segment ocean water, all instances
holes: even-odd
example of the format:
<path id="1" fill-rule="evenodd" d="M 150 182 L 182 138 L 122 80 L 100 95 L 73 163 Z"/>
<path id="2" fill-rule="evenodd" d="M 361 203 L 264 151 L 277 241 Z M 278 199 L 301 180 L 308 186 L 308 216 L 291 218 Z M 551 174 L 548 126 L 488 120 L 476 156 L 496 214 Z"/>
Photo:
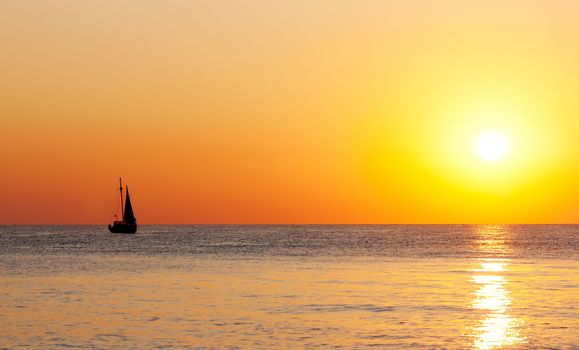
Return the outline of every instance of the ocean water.
<path id="1" fill-rule="evenodd" d="M 579 349 L 579 225 L 472 226 L 468 225 L 404 225 L 200 226 L 141 226 L 137 235 L 112 235 L 102 226 L 0 226 L 0 349 L 159 349 L 163 348 L 236 349 L 328 348 L 345 349 L 381 348 L 400 349 Z"/>

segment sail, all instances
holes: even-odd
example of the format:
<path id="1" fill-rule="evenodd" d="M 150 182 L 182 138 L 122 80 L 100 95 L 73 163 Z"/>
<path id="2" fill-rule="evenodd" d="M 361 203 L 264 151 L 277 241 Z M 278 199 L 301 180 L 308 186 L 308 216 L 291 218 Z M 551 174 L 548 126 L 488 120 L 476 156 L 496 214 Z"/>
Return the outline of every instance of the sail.
<path id="1" fill-rule="evenodd" d="M 126 199 L 124 212 L 123 219 L 126 223 L 136 223 L 136 219 L 135 219 L 129 194 L 128 187 L 127 185 L 126 192 Z"/>

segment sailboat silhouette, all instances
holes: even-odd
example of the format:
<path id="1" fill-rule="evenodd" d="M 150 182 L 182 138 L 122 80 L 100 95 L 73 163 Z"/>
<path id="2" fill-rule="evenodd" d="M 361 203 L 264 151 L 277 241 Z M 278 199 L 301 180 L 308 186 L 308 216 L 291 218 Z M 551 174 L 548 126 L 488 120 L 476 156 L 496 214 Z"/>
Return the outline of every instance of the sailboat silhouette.
<path id="1" fill-rule="evenodd" d="M 132 234 L 136 233 L 137 229 L 137 225 L 133 210 L 128 188 L 126 185 L 126 199 L 123 208 L 123 187 L 122 182 L 120 177 L 119 179 L 119 185 L 121 206 L 122 216 L 122 220 L 118 221 L 114 221 L 112 225 L 108 225 L 110 232 L 115 233 L 123 233 Z"/>

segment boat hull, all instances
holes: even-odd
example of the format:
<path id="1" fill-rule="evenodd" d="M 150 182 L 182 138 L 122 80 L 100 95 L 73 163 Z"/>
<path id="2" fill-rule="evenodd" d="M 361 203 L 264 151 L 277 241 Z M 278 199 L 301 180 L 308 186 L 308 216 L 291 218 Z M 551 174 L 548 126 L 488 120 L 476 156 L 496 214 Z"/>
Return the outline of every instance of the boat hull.
<path id="1" fill-rule="evenodd" d="M 116 221 L 112 225 L 108 225 L 108 228 L 111 233 L 132 234 L 136 233 L 137 229 L 137 224 L 135 223 L 128 223 L 121 221 Z"/>

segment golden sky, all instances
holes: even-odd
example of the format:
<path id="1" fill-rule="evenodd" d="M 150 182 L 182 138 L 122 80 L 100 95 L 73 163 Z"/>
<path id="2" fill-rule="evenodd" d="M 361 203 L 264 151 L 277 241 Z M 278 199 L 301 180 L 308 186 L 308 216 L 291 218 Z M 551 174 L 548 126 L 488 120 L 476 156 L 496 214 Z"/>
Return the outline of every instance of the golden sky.
<path id="1" fill-rule="evenodd" d="M 107 223 L 113 211 L 117 179 L 122 175 L 130 186 L 135 212 L 140 223 L 556 223 L 579 221 L 579 1 L 424 1 L 218 1 L 151 1 L 3 0 L 0 7 L 0 223 Z M 508 141 L 508 151 L 500 160 L 488 162 L 476 153 L 476 141 L 487 132 L 497 132 Z"/>

